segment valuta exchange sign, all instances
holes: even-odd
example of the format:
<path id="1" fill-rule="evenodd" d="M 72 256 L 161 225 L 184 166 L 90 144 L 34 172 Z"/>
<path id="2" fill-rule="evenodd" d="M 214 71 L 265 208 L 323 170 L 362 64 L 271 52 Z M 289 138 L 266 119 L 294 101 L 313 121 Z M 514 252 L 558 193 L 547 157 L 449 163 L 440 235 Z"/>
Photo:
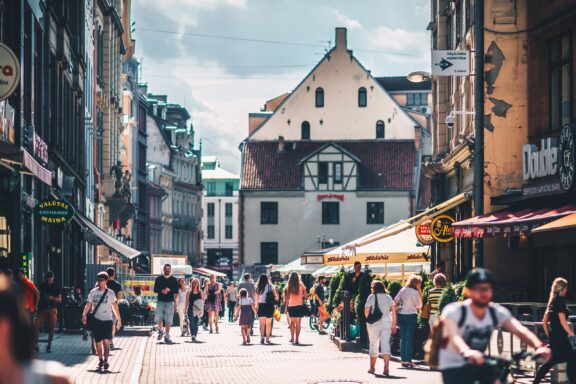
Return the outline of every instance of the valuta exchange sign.
<path id="1" fill-rule="evenodd" d="M 55 224 L 66 223 L 73 217 L 74 213 L 74 209 L 67 203 L 63 201 L 54 199 L 48 199 L 50 200 L 45 200 L 39 203 L 35 206 L 34 211 L 35 215 L 39 218 L 41 222 L 51 224 Z"/>
<path id="2" fill-rule="evenodd" d="M 4 44 L 0 43 L 0 101 L 8 98 L 16 89 L 20 81 L 20 67 L 19 62 L 16 56 L 10 48 Z"/>

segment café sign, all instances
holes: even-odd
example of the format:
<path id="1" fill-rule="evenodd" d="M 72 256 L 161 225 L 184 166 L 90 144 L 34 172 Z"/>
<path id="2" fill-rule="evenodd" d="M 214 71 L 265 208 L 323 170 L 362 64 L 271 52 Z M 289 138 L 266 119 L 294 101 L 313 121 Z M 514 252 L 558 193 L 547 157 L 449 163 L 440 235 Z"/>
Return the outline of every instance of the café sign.
<path id="1" fill-rule="evenodd" d="M 18 59 L 12 50 L 4 44 L 0 43 L 0 101 L 6 99 L 14 92 L 18 85 L 20 80 L 20 68 Z"/>
<path id="2" fill-rule="evenodd" d="M 35 215 L 39 218 L 41 222 L 49 224 L 55 224 L 66 223 L 73 217 L 74 213 L 73 207 L 69 204 L 63 201 L 54 199 L 45 200 L 38 203 L 34 209 Z"/>
<path id="3" fill-rule="evenodd" d="M 528 144 L 523 145 L 522 154 L 523 152 L 523 178 L 525 181 L 548 176 L 556 175 L 558 171 L 558 148 L 552 144 L 552 138 L 541 140 L 541 149 L 537 150 L 536 146 Z"/>
<path id="4" fill-rule="evenodd" d="M 431 230 L 431 237 L 438 242 L 443 243 L 447 243 L 453 240 L 454 238 L 452 227 L 452 225 L 455 221 L 452 217 L 445 215 L 441 215 L 433 219 L 430 226 Z"/>
<path id="5" fill-rule="evenodd" d="M 425 245 L 429 245 L 433 243 L 434 242 L 434 238 L 432 237 L 431 230 L 431 226 L 432 220 L 425 220 L 425 221 L 419 224 L 415 227 L 416 236 L 417 238 L 420 242 L 421 243 Z"/>

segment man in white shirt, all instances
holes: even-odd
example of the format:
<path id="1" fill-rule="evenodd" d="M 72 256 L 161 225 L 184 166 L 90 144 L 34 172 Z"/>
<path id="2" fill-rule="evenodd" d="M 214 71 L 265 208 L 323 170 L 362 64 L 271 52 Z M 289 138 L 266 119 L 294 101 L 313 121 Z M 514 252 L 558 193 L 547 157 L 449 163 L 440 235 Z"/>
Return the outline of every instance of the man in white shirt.
<path id="1" fill-rule="evenodd" d="M 439 351 L 439 367 L 442 373 L 444 384 L 459 384 L 490 383 L 494 382 L 493 372 L 484 366 L 484 352 L 490 342 L 492 331 L 499 327 L 514 334 L 527 344 L 536 349 L 535 354 L 540 356 L 544 360 L 549 358 L 550 350 L 531 332 L 517 321 L 506 308 L 492 302 L 494 281 L 492 274 L 487 270 L 478 268 L 469 272 L 466 279 L 467 299 L 462 302 L 453 303 L 446 306 L 442 312 L 441 318 L 443 325 L 444 336 L 448 342 L 446 346 Z"/>
<path id="2" fill-rule="evenodd" d="M 82 319 L 83 324 L 87 324 L 87 314 L 91 311 L 93 318 L 91 327 L 92 335 L 96 343 L 96 348 L 99 359 L 98 369 L 108 370 L 109 366 L 108 360 L 110 349 L 110 342 L 112 338 L 113 316 L 115 316 L 117 320 L 116 326 L 118 329 L 122 326 L 117 303 L 116 294 L 112 290 L 107 288 L 108 275 L 105 271 L 97 274 L 97 287 L 91 290 L 88 296 L 88 300 L 84 308 Z"/>

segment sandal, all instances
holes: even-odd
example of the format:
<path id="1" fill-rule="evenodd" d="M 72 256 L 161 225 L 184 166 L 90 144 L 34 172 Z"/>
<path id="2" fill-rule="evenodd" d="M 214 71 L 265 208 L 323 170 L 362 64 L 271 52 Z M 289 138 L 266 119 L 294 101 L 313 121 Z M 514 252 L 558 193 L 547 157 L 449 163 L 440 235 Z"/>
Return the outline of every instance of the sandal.
<path id="1" fill-rule="evenodd" d="M 385 369 L 383 373 L 384 376 L 389 376 L 389 369 Z"/>
<path id="2" fill-rule="evenodd" d="M 376 372 L 373 370 L 368 370 L 367 373 L 369 374 L 373 374 Z"/>
<path id="3" fill-rule="evenodd" d="M 292 337 L 289 341 L 290 343 L 294 343 L 294 339 Z"/>

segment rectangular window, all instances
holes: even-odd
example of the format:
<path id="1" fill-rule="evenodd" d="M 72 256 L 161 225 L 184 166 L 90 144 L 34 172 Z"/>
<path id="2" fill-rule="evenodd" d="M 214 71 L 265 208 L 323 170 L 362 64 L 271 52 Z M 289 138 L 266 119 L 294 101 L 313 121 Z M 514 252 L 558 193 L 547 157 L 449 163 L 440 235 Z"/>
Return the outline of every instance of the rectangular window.
<path id="1" fill-rule="evenodd" d="M 550 125 L 552 130 L 558 130 L 565 124 L 569 123 L 571 119 L 572 109 L 572 93 L 571 89 L 572 83 L 572 48 L 571 33 L 569 32 L 552 39 L 550 45 Z"/>
<path id="2" fill-rule="evenodd" d="M 327 184 L 328 182 L 328 163 L 326 162 L 319 162 L 318 165 L 318 183 L 321 184 Z"/>
<path id="3" fill-rule="evenodd" d="M 342 163 L 340 162 L 337 162 L 333 163 L 333 171 L 334 183 L 337 184 L 341 184 L 343 180 L 342 171 Z"/>
<path id="4" fill-rule="evenodd" d="M 226 203 L 225 206 L 225 216 L 228 217 L 232 217 L 233 215 L 233 204 L 231 203 Z"/>
<path id="5" fill-rule="evenodd" d="M 207 216 L 210 217 L 214 217 L 215 211 L 215 204 L 213 203 L 208 203 L 207 206 Z"/>
<path id="6" fill-rule="evenodd" d="M 234 186 L 232 182 L 227 182 L 225 185 L 225 195 L 228 196 L 233 196 L 233 188 Z"/>
<path id="7" fill-rule="evenodd" d="M 278 202 L 261 202 L 261 224 L 278 224 Z"/>
<path id="8" fill-rule="evenodd" d="M 459 1 L 456 5 L 456 13 L 455 18 L 456 28 L 455 36 L 456 34 L 456 45 L 458 46 L 463 39 L 463 9 L 462 2 L 464 1 Z"/>
<path id="9" fill-rule="evenodd" d="M 207 238 L 210 239 L 214 239 L 215 237 L 215 229 L 214 225 L 208 225 L 207 228 Z"/>
<path id="10" fill-rule="evenodd" d="M 428 104 L 428 97 L 427 93 L 410 93 L 408 94 L 407 95 L 407 106 L 427 106 Z"/>
<path id="11" fill-rule="evenodd" d="M 278 264 L 278 242 L 261 242 L 261 264 L 267 265 L 270 264 Z"/>
<path id="12" fill-rule="evenodd" d="M 322 224 L 339 224 L 339 202 L 322 202 Z"/>
<path id="13" fill-rule="evenodd" d="M 384 224 L 384 202 L 367 202 L 367 224 Z"/>
<path id="14" fill-rule="evenodd" d="M 225 228 L 225 238 L 228 239 L 232 239 L 233 237 L 233 226 L 231 225 L 226 225 Z"/>
<path id="15" fill-rule="evenodd" d="M 213 182 L 208 182 L 206 186 L 207 188 L 207 195 L 210 196 L 215 196 L 216 194 L 216 184 Z"/>

